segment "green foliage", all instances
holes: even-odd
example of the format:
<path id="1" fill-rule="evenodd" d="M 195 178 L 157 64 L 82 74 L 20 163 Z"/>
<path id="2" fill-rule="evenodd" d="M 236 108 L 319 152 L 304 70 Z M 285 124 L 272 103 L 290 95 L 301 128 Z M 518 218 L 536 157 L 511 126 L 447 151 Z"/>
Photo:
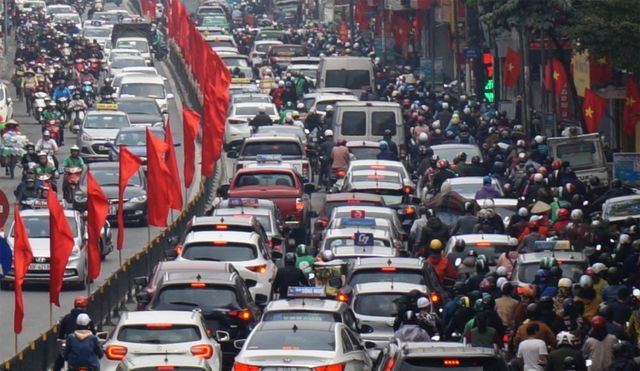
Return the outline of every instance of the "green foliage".
<path id="1" fill-rule="evenodd" d="M 478 5 L 481 15 L 480 20 L 495 31 L 516 29 L 531 32 L 551 30 L 558 25 L 572 18 L 574 9 L 572 0 L 470 0 L 469 3 L 474 3 Z"/>

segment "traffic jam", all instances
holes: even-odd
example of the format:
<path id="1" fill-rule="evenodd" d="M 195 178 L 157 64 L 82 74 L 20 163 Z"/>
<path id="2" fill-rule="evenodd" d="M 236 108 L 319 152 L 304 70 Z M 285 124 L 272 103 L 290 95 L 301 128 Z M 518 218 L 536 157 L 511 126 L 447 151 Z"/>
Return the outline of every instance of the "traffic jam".
<path id="1" fill-rule="evenodd" d="M 204 40 L 228 68 L 231 81 L 219 166 L 224 174 L 208 192 L 213 200 L 200 215 L 194 216 L 148 274 L 135 278 L 135 300 L 107 332 L 98 332 L 86 312 L 88 298 L 80 294 L 59 324 L 59 355 L 52 370 L 121 371 L 176 370 L 229 371 L 632 370 L 640 369 L 640 206 L 639 191 L 608 172 L 610 154 L 600 133 L 585 133 L 580 125 L 568 127 L 553 137 L 531 129 L 494 105 L 447 84 L 432 86 L 418 67 L 382 61 L 371 38 L 358 28 L 345 29 L 319 22 L 318 3 L 276 0 L 272 1 L 200 1 L 189 5 L 189 17 Z M 112 250 L 122 248 L 114 226 L 147 227 L 150 223 L 148 191 L 159 181 L 150 170 L 149 141 L 181 146 L 168 132 L 170 111 L 178 97 L 188 108 L 188 98 L 180 86 L 191 83 L 171 62 L 164 3 L 146 2 L 141 16 L 120 3 L 12 0 L 12 38 L 16 45 L 11 81 L 0 85 L 1 157 L 6 179 L 15 179 L 16 218 L 1 235 L 17 260 L 27 234 L 31 258 L 18 278 L 16 262 L 3 272 L 0 289 L 18 291 L 18 285 L 50 283 L 55 265 L 50 221 L 59 208 L 74 240 L 60 285 L 66 290 L 89 290 L 94 279 L 87 244 L 97 242 L 100 260 L 113 259 Z M 105 220 L 97 229 L 90 224 L 97 183 L 106 201 Z M 122 158 L 132 156 L 139 161 L 122 184 Z M 128 234 L 145 234 L 144 229 L 127 229 Z"/>

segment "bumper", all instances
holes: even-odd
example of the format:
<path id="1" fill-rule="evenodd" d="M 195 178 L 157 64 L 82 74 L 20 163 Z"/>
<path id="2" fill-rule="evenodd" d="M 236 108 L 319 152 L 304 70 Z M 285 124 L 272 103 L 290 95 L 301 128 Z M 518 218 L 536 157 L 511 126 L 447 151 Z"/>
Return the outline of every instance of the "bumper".
<path id="1" fill-rule="evenodd" d="M 92 142 L 90 143 L 78 143 L 78 145 L 81 149 L 80 153 L 82 158 L 86 160 L 109 160 L 110 148 L 105 146 L 106 142 Z"/>
<path id="2" fill-rule="evenodd" d="M 86 274 L 85 269 L 84 257 L 80 256 L 80 257 L 71 258 L 65 269 L 63 279 L 63 283 L 67 283 L 78 284 L 84 282 Z M 50 263 L 32 263 L 25 276 L 25 283 L 35 283 L 33 284 L 44 283 L 49 284 L 50 280 L 50 272 L 49 267 Z M 2 278 L 2 282 L 14 282 L 15 278 L 13 268 L 9 273 Z"/>

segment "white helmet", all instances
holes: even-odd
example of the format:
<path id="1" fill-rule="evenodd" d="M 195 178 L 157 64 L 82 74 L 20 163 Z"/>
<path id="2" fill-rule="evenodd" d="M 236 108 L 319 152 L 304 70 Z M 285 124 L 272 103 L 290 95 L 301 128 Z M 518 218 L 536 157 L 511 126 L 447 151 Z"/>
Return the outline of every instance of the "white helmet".
<path id="1" fill-rule="evenodd" d="M 569 278 L 563 277 L 565 278 L 561 278 L 558 282 L 558 287 L 561 288 L 571 288 L 572 284 L 572 282 L 570 278 Z"/>
<path id="2" fill-rule="evenodd" d="M 335 257 L 334 253 L 330 250 L 323 250 L 321 254 L 322 259 L 325 263 L 326 262 L 333 260 Z"/>
<path id="3" fill-rule="evenodd" d="M 579 221 L 582 220 L 583 216 L 583 214 L 582 210 L 578 209 L 575 209 L 571 211 L 570 218 L 575 221 Z"/>
<path id="4" fill-rule="evenodd" d="M 418 139 L 419 142 L 427 142 L 429 138 L 427 134 L 423 132 L 419 134 Z"/>
<path id="5" fill-rule="evenodd" d="M 90 317 L 85 313 L 81 313 L 77 316 L 76 321 L 76 325 L 81 326 L 89 326 L 89 325 L 91 321 Z"/>
<path id="6" fill-rule="evenodd" d="M 585 288 L 589 288 L 593 287 L 593 280 L 591 276 L 587 275 L 582 275 L 579 280 L 579 283 L 580 287 Z"/>
<path id="7" fill-rule="evenodd" d="M 567 331 L 562 331 L 558 333 L 556 337 L 558 346 L 559 345 L 565 344 L 570 345 L 574 345 L 576 341 L 576 340 L 575 336 L 571 333 Z"/>
<path id="8" fill-rule="evenodd" d="M 604 264 L 600 262 L 597 262 L 593 264 L 591 268 L 595 274 L 599 274 L 604 271 L 607 270 L 607 266 Z"/>
<path id="9" fill-rule="evenodd" d="M 324 135 L 325 137 L 329 137 L 333 136 L 333 131 L 330 129 L 328 129 L 324 131 Z"/>
<path id="10" fill-rule="evenodd" d="M 518 215 L 521 217 L 527 217 L 529 213 L 527 208 L 525 207 L 520 207 L 518 210 Z"/>
<path id="11" fill-rule="evenodd" d="M 482 209 L 493 209 L 495 206 L 495 204 L 493 200 L 491 199 L 485 199 L 483 202 Z"/>
<path id="12" fill-rule="evenodd" d="M 534 138 L 534 141 L 539 144 L 542 144 L 544 141 L 544 137 L 540 135 L 536 135 Z"/>
<path id="13" fill-rule="evenodd" d="M 540 183 L 544 180 L 544 176 L 540 173 L 536 173 L 533 178 L 535 183 Z"/>
<path id="14" fill-rule="evenodd" d="M 259 105 L 258 108 L 258 112 L 261 113 L 265 113 L 266 111 L 266 106 L 262 105 Z"/>
<path id="15" fill-rule="evenodd" d="M 304 107 L 304 103 L 298 103 L 296 107 L 299 111 L 300 110 L 304 109 L 305 105 Z"/>

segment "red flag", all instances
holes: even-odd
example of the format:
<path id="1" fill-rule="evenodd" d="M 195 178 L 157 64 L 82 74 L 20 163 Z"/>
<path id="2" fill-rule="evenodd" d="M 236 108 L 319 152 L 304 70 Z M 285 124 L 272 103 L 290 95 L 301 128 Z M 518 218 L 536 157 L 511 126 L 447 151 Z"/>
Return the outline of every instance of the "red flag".
<path id="1" fill-rule="evenodd" d="M 64 210 L 58 200 L 57 195 L 51 188 L 48 193 L 47 203 L 50 213 L 50 218 L 49 223 L 50 233 L 50 302 L 60 307 L 59 297 L 63 284 L 64 273 L 70 256 L 74 248 L 75 241 L 68 222 L 65 215 Z"/>
<path id="2" fill-rule="evenodd" d="M 216 131 L 215 127 L 217 119 L 215 98 L 214 98 L 208 93 L 204 98 L 203 112 L 204 114 L 202 126 L 203 127 L 201 149 L 201 174 L 203 177 L 212 176 L 214 171 L 215 155 L 214 151 Z"/>
<path id="3" fill-rule="evenodd" d="M 601 97 L 589 89 L 585 89 L 585 96 L 582 109 L 585 122 L 585 126 L 588 133 L 594 133 L 598 131 L 598 127 L 604 113 L 607 107 L 607 100 Z"/>
<path id="4" fill-rule="evenodd" d="M 167 153 L 166 164 L 171 175 L 174 175 L 169 177 L 169 190 L 171 202 L 170 207 L 176 210 L 182 210 L 183 206 L 182 195 L 182 188 L 180 180 L 174 144 L 170 126 L 170 122 L 167 122 L 165 129 L 165 142 L 167 146 Z"/>
<path id="5" fill-rule="evenodd" d="M 99 246 L 99 242 L 101 235 L 101 231 L 104 225 L 109 212 L 110 203 L 100 186 L 89 169 L 87 171 L 87 223 L 88 241 L 87 245 L 88 261 L 88 278 L 93 281 L 99 276 L 101 268 L 101 256 Z"/>
<path id="6" fill-rule="evenodd" d="M 626 93 L 625 104 L 623 114 L 623 129 L 624 133 L 630 136 L 634 135 L 636 126 L 638 121 L 638 116 L 640 113 L 640 92 L 633 76 L 627 78 L 626 87 Z"/>
<path id="7" fill-rule="evenodd" d="M 170 193 L 168 189 L 172 175 L 169 170 L 165 161 L 165 154 L 167 151 L 166 144 L 151 133 L 147 127 L 146 133 L 147 155 L 147 195 L 148 199 L 147 206 L 149 224 L 158 227 L 167 227 L 166 221 L 170 208 L 168 200 L 170 200 Z"/>
<path id="8" fill-rule="evenodd" d="M 605 57 L 600 58 L 590 58 L 590 81 L 592 85 L 596 85 L 603 84 L 612 80 L 612 59 Z"/>
<path id="9" fill-rule="evenodd" d="M 196 151 L 195 142 L 199 128 L 200 118 L 199 113 L 191 109 L 183 108 L 183 121 L 184 159 L 184 179 L 186 188 L 190 187 L 192 183 L 195 171 L 195 149 Z"/>
<path id="10" fill-rule="evenodd" d="M 22 287 L 27 270 L 33 259 L 33 255 L 27 232 L 18 207 L 14 206 L 15 223 L 14 234 L 14 271 L 15 283 L 14 296 L 15 300 L 14 315 L 14 332 L 18 335 L 22 330 L 22 324 L 24 316 L 24 306 L 22 294 Z"/>
<path id="11" fill-rule="evenodd" d="M 118 225 L 117 248 L 119 250 L 123 249 L 124 233 L 124 204 L 123 199 L 126 186 L 129 180 L 139 169 L 143 162 L 141 159 L 130 151 L 124 146 L 120 146 L 119 157 L 119 185 L 118 200 L 117 221 Z"/>
<path id="12" fill-rule="evenodd" d="M 556 96 L 559 96 L 564 86 L 567 82 L 567 76 L 565 71 L 564 66 L 558 59 L 552 58 L 551 62 L 545 66 L 545 89 L 550 91 L 553 90 Z"/>
<path id="13" fill-rule="evenodd" d="M 521 60 L 520 56 L 517 51 L 511 48 L 507 48 L 507 52 L 505 61 L 504 74 L 503 81 L 504 79 L 504 85 L 508 87 L 514 87 L 518 82 L 522 66 L 521 65 Z"/>

